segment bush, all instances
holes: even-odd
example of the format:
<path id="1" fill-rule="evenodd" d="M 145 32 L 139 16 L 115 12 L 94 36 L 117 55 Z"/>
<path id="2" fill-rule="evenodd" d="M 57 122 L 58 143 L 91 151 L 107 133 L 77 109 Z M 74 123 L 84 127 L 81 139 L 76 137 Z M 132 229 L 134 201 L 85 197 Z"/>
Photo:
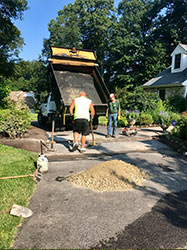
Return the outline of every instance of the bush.
<path id="1" fill-rule="evenodd" d="M 182 139 L 187 140 L 187 116 L 182 115 L 180 118 L 180 119 L 177 120 L 176 125 L 172 131 L 171 130 L 171 135 L 176 136 Z"/>
<path id="2" fill-rule="evenodd" d="M 137 121 L 139 119 L 140 113 L 138 110 L 125 110 L 125 111 L 124 115 L 127 120 L 127 121 L 131 119 L 135 119 Z"/>
<path id="3" fill-rule="evenodd" d="M 128 122 L 126 118 L 127 117 L 121 117 L 118 121 L 118 127 L 123 127 L 127 126 Z"/>
<path id="4" fill-rule="evenodd" d="M 5 81 L 1 76 L 0 78 L 0 106 L 1 108 L 5 108 L 5 107 L 7 103 L 6 97 L 9 95 L 10 91 L 9 87 L 8 86 L 6 79 Z"/>
<path id="5" fill-rule="evenodd" d="M 140 118 L 140 125 L 151 125 L 153 123 L 153 119 L 151 114 L 147 113 L 141 113 Z"/>
<path id="6" fill-rule="evenodd" d="M 179 95 L 174 95 L 176 96 L 173 96 L 169 98 L 168 99 L 166 102 L 166 104 L 168 108 L 169 109 L 174 112 L 180 113 L 187 110 L 187 99 Z"/>
<path id="7" fill-rule="evenodd" d="M 22 137 L 30 126 L 31 122 L 30 113 L 28 107 L 24 104 L 23 104 L 19 107 L 12 103 L 10 104 L 9 102 L 9 109 L 4 110 L 0 110 L 0 133 L 1 133 L 5 136 L 7 136 L 11 138 Z"/>
<path id="8" fill-rule="evenodd" d="M 116 89 L 116 95 L 120 102 L 121 109 L 124 110 L 139 110 L 140 112 L 149 110 L 153 111 L 153 110 L 157 109 L 158 103 L 162 102 L 159 98 L 157 94 L 153 93 L 147 92 L 141 87 L 136 87 L 133 89 L 132 89 L 128 86 L 121 89 Z"/>
<path id="9" fill-rule="evenodd" d="M 160 126 L 164 128 L 168 128 L 171 124 L 172 121 L 171 116 L 169 113 L 162 111 L 158 114 L 158 122 Z"/>

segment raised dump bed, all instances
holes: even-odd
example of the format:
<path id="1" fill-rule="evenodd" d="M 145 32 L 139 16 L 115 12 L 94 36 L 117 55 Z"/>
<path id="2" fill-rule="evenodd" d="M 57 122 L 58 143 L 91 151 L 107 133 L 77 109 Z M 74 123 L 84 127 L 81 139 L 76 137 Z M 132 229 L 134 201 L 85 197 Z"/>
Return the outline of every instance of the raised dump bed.
<path id="1" fill-rule="evenodd" d="M 94 105 L 95 111 L 96 113 L 93 122 L 93 126 L 96 130 L 98 123 L 98 117 L 106 114 L 107 104 L 109 96 L 109 92 L 99 72 L 98 68 L 98 64 L 96 64 L 96 55 L 94 51 L 86 50 L 80 50 L 51 46 L 51 59 L 49 59 L 49 77 L 51 85 L 52 91 L 48 99 L 48 103 L 43 106 L 43 112 L 41 107 L 40 113 L 44 122 L 47 113 L 49 119 L 47 120 L 51 120 L 51 116 L 55 113 L 56 121 L 58 121 L 58 126 L 62 128 L 67 128 L 71 124 L 69 111 L 69 107 L 73 99 L 79 96 L 81 91 L 85 91 L 88 98 L 92 100 Z"/>

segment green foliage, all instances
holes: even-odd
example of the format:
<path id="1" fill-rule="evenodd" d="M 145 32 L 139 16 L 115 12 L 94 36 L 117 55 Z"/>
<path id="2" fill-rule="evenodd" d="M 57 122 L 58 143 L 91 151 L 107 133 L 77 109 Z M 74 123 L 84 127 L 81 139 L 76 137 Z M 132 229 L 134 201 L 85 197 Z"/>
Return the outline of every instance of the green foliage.
<path id="1" fill-rule="evenodd" d="M 35 168 L 35 164 L 37 160 L 37 154 L 32 152 L 27 151 L 3 145 L 0 145 L 0 177 L 14 176 L 26 174 L 33 174 Z M 13 204 L 18 204 L 27 207 L 30 198 L 33 192 L 36 185 L 33 181 L 31 176 L 26 178 L 20 178 L 14 179 L 0 180 L 0 211 L 5 211 L 10 210 Z M 11 216 L 7 213 L 2 213 L 0 216 L 0 249 L 11 249 L 14 239 L 18 229 L 18 225 L 24 220 L 20 217 Z"/>
<path id="2" fill-rule="evenodd" d="M 0 77 L 0 108 L 4 108 L 5 107 L 7 102 L 6 103 L 6 98 L 9 94 L 10 92 L 10 88 L 9 88 L 7 80 L 3 79 L 5 78 Z"/>
<path id="3" fill-rule="evenodd" d="M 183 115 L 182 114 L 179 120 L 178 118 L 176 125 L 172 131 L 171 130 L 171 135 L 174 136 L 178 137 L 182 139 L 187 140 L 187 116 Z"/>
<path id="4" fill-rule="evenodd" d="M 11 90 L 17 90 L 28 91 L 26 92 L 32 91 L 37 95 L 42 92 L 46 90 L 50 91 L 49 90 L 50 87 L 47 80 L 47 68 L 42 61 L 20 61 L 14 65 L 14 75 L 9 78 L 8 79 Z"/>
<path id="5" fill-rule="evenodd" d="M 120 119 L 118 121 L 118 127 L 123 127 L 127 126 L 128 122 L 126 117 L 120 117 Z"/>
<path id="6" fill-rule="evenodd" d="M 99 125 L 107 125 L 107 121 L 108 121 L 106 117 L 104 116 L 99 116 Z"/>
<path id="7" fill-rule="evenodd" d="M 116 88 L 116 95 L 120 102 L 121 108 L 123 110 L 139 110 L 140 112 L 145 111 L 147 111 L 152 112 L 152 111 L 157 109 L 161 104 L 162 102 L 158 97 L 156 94 L 154 94 L 144 91 L 141 87 L 137 87 L 133 89 L 132 90 L 131 86 L 127 86 L 120 89 L 121 88 Z"/>
<path id="8" fill-rule="evenodd" d="M 84 0 L 76 0 L 73 4 L 71 3 L 64 7 L 62 10 L 58 11 L 58 15 L 55 21 L 53 18 L 48 25 L 50 34 L 50 38 L 44 41 L 44 47 L 43 54 L 49 57 L 49 44 L 54 45 L 65 47 L 72 47 L 74 46 L 78 48 L 89 49 L 95 50 L 97 54 L 99 64 L 101 67 L 102 72 L 103 70 L 105 57 L 108 55 L 107 50 L 109 43 L 109 35 L 115 18 L 114 13 L 114 4 L 113 0 L 94 0 L 90 1 Z"/>
<path id="9" fill-rule="evenodd" d="M 27 1 L 25 0 L 15 0 L 13 1 L 1 0 L 0 5 L 0 10 L 1 8 L 0 15 L 0 59 L 1 57 L 0 64 L 0 76 L 9 76 L 12 72 L 12 71 L 14 64 L 12 57 L 13 55 L 14 57 L 18 56 L 18 51 L 22 45 L 23 41 L 20 35 L 20 31 L 17 28 L 13 23 L 13 19 L 23 18 L 22 17 L 23 11 L 26 10 L 27 6 Z"/>
<path id="10" fill-rule="evenodd" d="M 31 119 L 29 110 L 25 104 L 21 104 L 21 106 L 17 106 L 13 103 L 12 102 L 9 106 L 9 109 L 4 110 L 0 110 L 0 133 L 11 138 L 22 137 L 30 126 L 31 122 Z"/>
<path id="11" fill-rule="evenodd" d="M 171 60 L 170 56 L 172 52 L 178 44 L 178 43 L 187 44 L 187 38 L 186 21 L 187 11 L 186 4 L 186 0 L 170 0 L 166 1 L 155 1 L 156 7 L 161 10 L 165 8 L 165 14 L 162 14 L 162 16 L 160 12 L 158 18 L 155 19 L 154 22 L 156 28 L 153 32 L 153 38 L 163 44 L 163 45 L 166 50 L 166 56 L 167 64 L 170 65 L 170 60 Z"/>
<path id="12" fill-rule="evenodd" d="M 171 115 L 169 113 L 162 111 L 158 114 L 158 122 L 161 127 L 166 128 L 167 128 L 171 125 L 172 119 Z"/>
<path id="13" fill-rule="evenodd" d="M 125 110 L 124 115 L 127 120 L 127 121 L 131 119 L 133 119 L 137 121 L 139 119 L 140 113 L 138 110 Z"/>
<path id="14" fill-rule="evenodd" d="M 180 95 L 174 95 L 167 99 L 166 104 L 168 108 L 169 109 L 174 112 L 180 113 L 187 110 L 187 99 Z"/>
<path id="15" fill-rule="evenodd" d="M 153 119 L 154 123 L 158 123 L 159 117 L 159 113 L 162 111 L 167 111 L 167 109 L 165 103 L 160 99 L 158 99 L 157 103 L 156 101 L 156 105 L 155 109 L 150 109 L 152 110 L 148 109 L 148 110 L 144 112 L 147 112 L 151 114 Z"/>
<path id="16" fill-rule="evenodd" d="M 151 1 L 133 0 L 130 1 L 122 0 L 116 10 L 114 8 L 114 0 L 94 0 L 90 1 L 84 0 L 77 0 L 73 3 L 69 4 L 59 11 L 56 20 L 51 20 L 49 26 L 50 38 L 44 40 L 44 54 L 49 58 L 49 45 L 56 45 L 66 47 L 76 46 L 77 48 L 90 49 L 95 50 L 98 57 L 98 62 L 100 66 L 100 70 L 110 91 L 114 92 L 117 85 L 120 88 L 131 85 L 133 87 L 141 85 L 171 64 L 170 54 L 178 43 L 187 44 L 185 25 L 187 10 L 184 6 L 186 0 Z M 128 109 L 141 109 L 144 107 L 125 107 Z M 150 106 L 148 101 L 145 106 Z"/>
<path id="17" fill-rule="evenodd" d="M 151 114 L 149 113 L 144 113 L 142 112 L 140 116 L 140 125 L 152 125 L 152 124 L 154 121 Z"/>

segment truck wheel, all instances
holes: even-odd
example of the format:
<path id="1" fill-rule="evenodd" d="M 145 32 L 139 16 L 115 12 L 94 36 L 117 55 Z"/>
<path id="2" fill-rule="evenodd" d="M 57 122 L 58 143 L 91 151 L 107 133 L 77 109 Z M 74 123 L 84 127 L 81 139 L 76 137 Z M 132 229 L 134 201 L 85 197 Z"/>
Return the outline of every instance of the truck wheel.
<path id="1" fill-rule="evenodd" d="M 40 113 L 38 113 L 38 124 L 40 125 L 44 125 L 46 121 L 42 114 Z"/>
<path id="2" fill-rule="evenodd" d="M 92 125 L 93 123 L 93 130 L 96 130 L 98 127 L 98 117 L 94 117 L 93 121 Z"/>

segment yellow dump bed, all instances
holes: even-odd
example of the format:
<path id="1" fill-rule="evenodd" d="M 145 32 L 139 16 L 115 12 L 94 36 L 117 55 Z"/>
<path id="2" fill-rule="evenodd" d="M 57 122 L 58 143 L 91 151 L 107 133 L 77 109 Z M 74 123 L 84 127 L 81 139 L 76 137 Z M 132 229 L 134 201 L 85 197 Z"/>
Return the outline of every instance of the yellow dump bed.
<path id="1" fill-rule="evenodd" d="M 56 85 L 55 92 L 58 90 L 61 97 L 61 101 L 65 106 L 69 106 L 74 98 L 78 97 L 81 91 L 86 91 L 87 97 L 93 101 L 95 107 L 98 111 L 98 113 L 101 109 L 103 114 L 106 110 L 109 93 L 107 88 L 98 70 L 96 62 L 97 57 L 95 52 L 90 50 L 84 50 L 82 49 L 78 50 L 75 48 L 66 48 L 51 46 L 51 59 L 49 59 L 51 68 L 53 73 L 53 86 Z"/>

